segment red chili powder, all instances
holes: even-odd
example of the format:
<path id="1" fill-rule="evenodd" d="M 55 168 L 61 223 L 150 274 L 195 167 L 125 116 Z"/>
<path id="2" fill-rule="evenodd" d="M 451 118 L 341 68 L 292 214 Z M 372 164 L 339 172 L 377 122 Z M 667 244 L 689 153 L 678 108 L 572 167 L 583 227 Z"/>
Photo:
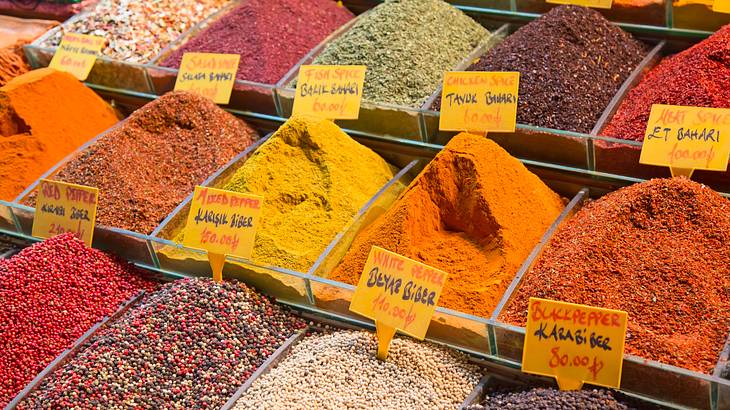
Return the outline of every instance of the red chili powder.
<path id="1" fill-rule="evenodd" d="M 182 46 L 160 63 L 165 67 L 179 68 L 182 57 L 185 52 L 199 52 L 240 54 L 241 57 L 236 79 L 254 81 L 269 84 L 275 84 L 309 51 L 342 25 L 353 18 L 353 13 L 332 0 L 247 0 L 219 19 Z"/>
<path id="2" fill-rule="evenodd" d="M 626 353 L 700 372 L 710 373 L 720 355 L 730 324 L 730 202 L 706 186 L 681 177 L 672 179 L 656 179 L 621 189 L 587 205 L 562 227 L 546 247 L 540 259 L 523 280 L 513 300 L 501 316 L 506 322 L 525 326 L 529 297 L 537 297 L 627 311 L 629 320 L 626 338 Z"/>
<path id="3" fill-rule="evenodd" d="M 600 134 L 611 137 L 639 141 L 643 140 L 652 104 L 661 104 L 723 108 L 730 108 L 730 26 L 729 24 L 705 40 L 682 52 L 666 58 L 646 75 L 637 86 L 630 91 L 609 123 Z"/>

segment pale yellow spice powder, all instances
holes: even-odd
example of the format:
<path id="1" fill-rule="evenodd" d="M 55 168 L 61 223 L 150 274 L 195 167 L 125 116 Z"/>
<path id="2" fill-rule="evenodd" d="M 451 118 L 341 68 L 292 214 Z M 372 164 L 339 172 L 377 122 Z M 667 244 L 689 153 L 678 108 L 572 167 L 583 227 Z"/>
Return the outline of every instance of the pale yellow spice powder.
<path id="1" fill-rule="evenodd" d="M 265 198 L 261 221 L 257 231 L 252 257 L 254 261 L 302 272 L 306 272 L 336 235 L 349 223 L 361 207 L 398 172 L 373 151 L 353 140 L 331 121 L 291 118 L 240 167 L 222 189 L 260 195 Z"/>

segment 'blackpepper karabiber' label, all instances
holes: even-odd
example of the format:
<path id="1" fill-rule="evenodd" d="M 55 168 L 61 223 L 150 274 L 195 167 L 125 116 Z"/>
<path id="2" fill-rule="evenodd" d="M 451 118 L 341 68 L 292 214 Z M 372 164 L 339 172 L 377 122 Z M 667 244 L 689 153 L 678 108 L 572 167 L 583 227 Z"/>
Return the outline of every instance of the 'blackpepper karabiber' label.
<path id="1" fill-rule="evenodd" d="M 293 109 L 293 114 L 333 120 L 338 119 L 358 119 L 366 69 L 365 65 L 302 65 L 299 70 Z"/>
<path id="2" fill-rule="evenodd" d="M 620 387 L 625 337 L 628 316 L 627 312 L 530 297 L 522 362 L 522 372 L 555 377 L 562 390 L 576 390 L 581 388 L 584 383 L 616 388 Z"/>
<path id="3" fill-rule="evenodd" d="M 197 186 L 194 191 L 190 209 L 184 233 L 183 245 L 198 249 L 202 249 L 215 254 L 239 256 L 245 258 L 250 258 L 263 202 L 263 198 L 259 196 Z"/>
<path id="4" fill-rule="evenodd" d="M 212 100 L 218 104 L 228 104 L 236 78 L 240 58 L 239 54 L 191 53 L 185 53 L 182 58 L 174 89 L 176 91 L 187 91 L 196 93 Z"/>
<path id="5" fill-rule="evenodd" d="M 97 36 L 72 33 L 66 33 L 63 37 L 48 67 L 61 71 L 68 72 L 81 81 L 86 80 L 95 62 L 97 57 L 105 43 L 105 39 Z"/>
<path id="6" fill-rule="evenodd" d="M 645 134 L 640 159 L 640 163 L 644 164 L 671 167 L 673 176 L 677 174 L 677 170 L 688 170 L 683 174 L 690 175 L 692 170 L 697 169 L 720 171 L 726 171 L 730 154 L 730 109 L 680 106 L 655 104 L 652 107 Z"/>
<path id="7" fill-rule="evenodd" d="M 444 131 L 499 132 L 515 132 L 520 72 L 445 72 L 441 100 L 441 109 L 439 125 L 439 129 Z"/>
<path id="8" fill-rule="evenodd" d="M 36 208 L 31 235 L 41 238 L 48 238 L 71 231 L 78 239 L 84 241 L 89 248 L 92 244 L 98 199 L 98 189 L 91 187 L 44 179 L 39 183 L 37 191 Z"/>

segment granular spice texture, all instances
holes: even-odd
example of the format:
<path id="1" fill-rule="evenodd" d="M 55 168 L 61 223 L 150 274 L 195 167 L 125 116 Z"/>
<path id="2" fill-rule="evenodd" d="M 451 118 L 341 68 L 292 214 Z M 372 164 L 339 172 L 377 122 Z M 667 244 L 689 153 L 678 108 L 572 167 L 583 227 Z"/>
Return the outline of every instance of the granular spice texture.
<path id="1" fill-rule="evenodd" d="M 220 408 L 244 381 L 289 337 L 305 325 L 302 321 L 239 282 L 216 283 L 211 280 L 198 278 L 176 281 L 145 297 L 139 305 L 132 308 L 120 318 L 98 332 L 81 351 L 43 381 L 40 387 L 18 408 L 69 408 L 74 407 L 111 409 L 132 408 L 159 409 L 164 408 L 187 409 Z"/>
<path id="2" fill-rule="evenodd" d="M 312 65 L 366 65 L 367 69 L 363 94 L 364 100 L 406 106 L 419 108 L 442 81 L 443 72 L 451 70 L 479 44 L 488 38 L 489 32 L 475 21 L 456 8 L 441 0 L 386 0 L 356 22 L 345 34 L 329 43 L 319 56 L 315 58 Z"/>
<path id="3" fill-rule="evenodd" d="M 628 140 L 643 141 L 644 136 L 652 105 L 659 104 L 723 108 L 730 108 L 730 26 L 726 26 L 705 40 L 682 52 L 664 59 L 654 68 L 645 75 L 638 85 L 631 89 L 606 127 L 602 130 L 601 135 Z"/>
<path id="4" fill-rule="evenodd" d="M 705 186 L 682 177 L 671 179 L 656 179 L 621 189 L 585 206 L 561 228 L 545 249 L 540 259 L 523 280 L 513 301 L 502 315 L 510 324 L 525 325 L 529 297 L 537 297 L 627 311 L 629 316 L 625 352 L 631 354 L 699 372 L 712 372 L 730 328 L 730 263 L 730 202 Z"/>
<path id="5" fill-rule="evenodd" d="M 223 189 L 260 195 L 265 198 L 260 225 L 257 230 L 252 259 L 258 262 L 304 272 L 308 270 L 328 245 L 356 214 L 395 174 L 395 169 L 373 151 L 353 140 L 330 120 L 312 120 L 294 117 L 281 126 L 235 173 Z"/>
<path id="6" fill-rule="evenodd" d="M 465 355 L 452 350 L 403 338 L 393 338 L 387 360 L 383 361 L 376 359 L 377 340 L 372 333 L 361 331 L 338 331 L 330 334 L 316 334 L 309 336 L 293 347 L 290 353 L 273 369 L 256 380 L 236 404 L 236 409 L 302 409 L 306 408 L 327 410 L 354 409 L 394 409 L 415 408 L 452 410 L 458 407 L 477 383 L 480 376 L 478 367 L 468 362 Z"/>
<path id="7" fill-rule="evenodd" d="M 69 74 L 48 68 L 42 68 L 16 77 L 0 89 L 0 174 L 0 200 L 11 201 L 43 174 L 68 155 L 101 132 L 115 124 L 118 120 L 114 110 L 90 89 Z"/>
<path id="8" fill-rule="evenodd" d="M 62 167 L 52 178 L 57 180 L 95 187 L 100 190 L 96 223 L 148 234 L 200 183 L 258 139 L 256 132 L 241 120 L 224 111 L 208 99 L 185 91 L 167 94 L 136 111 L 123 123 L 110 131 Z"/>
<path id="9" fill-rule="evenodd" d="M 519 123 L 549 128 L 587 133 L 591 131 L 613 96 L 647 52 L 646 47 L 630 35 L 611 23 L 595 10 L 577 6 L 559 6 L 532 22 L 522 27 L 488 52 L 469 67 L 468 71 L 520 71 L 520 80 L 517 119 Z M 440 109 L 440 98 L 435 101 L 435 107 Z"/>
<path id="10" fill-rule="evenodd" d="M 103 317 L 116 311 L 118 307 L 142 289 L 152 290 L 153 283 L 142 279 L 138 272 L 133 266 L 94 249 L 89 248 L 70 234 L 64 234 L 31 246 L 9 259 L 0 260 L 0 347 L 0 408 L 4 406 L 53 360 Z"/>
<path id="11" fill-rule="evenodd" d="M 562 391 L 550 388 L 535 388 L 516 391 L 496 392 L 488 394 L 480 404 L 469 406 L 467 410 L 500 410 L 506 408 L 516 410 L 553 409 L 558 410 L 627 410 L 637 408 L 632 403 L 626 402 L 619 398 L 617 394 L 610 390 L 600 389 L 569 391 Z M 647 408 L 642 406 L 638 408 Z"/>
<path id="12" fill-rule="evenodd" d="M 242 3 L 219 19 L 175 51 L 160 64 L 166 67 L 179 68 L 184 52 L 197 52 L 239 54 L 241 57 L 236 79 L 273 84 L 277 82 L 308 52 L 336 29 L 353 18 L 352 13 L 332 0 L 249 0 Z"/>
<path id="13" fill-rule="evenodd" d="M 546 230 L 563 210 L 563 201 L 537 177 L 495 143 L 480 136 L 462 133 L 453 138 L 413 182 L 392 207 L 359 234 L 341 263 L 330 275 L 330 279 L 357 285 L 372 245 L 378 246 L 443 270 L 449 274 L 439 301 L 440 306 L 484 317 L 489 316 L 524 260 Z"/>

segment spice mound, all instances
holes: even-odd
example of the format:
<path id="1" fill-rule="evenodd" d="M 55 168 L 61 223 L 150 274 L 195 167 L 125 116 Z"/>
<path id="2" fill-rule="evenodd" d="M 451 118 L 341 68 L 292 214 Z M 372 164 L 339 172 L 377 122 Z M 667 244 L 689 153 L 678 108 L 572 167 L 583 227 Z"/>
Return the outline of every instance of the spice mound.
<path id="1" fill-rule="evenodd" d="M 330 334 L 316 334 L 309 336 L 293 347 L 290 353 L 273 369 L 256 380 L 236 404 L 236 409 L 284 409 L 292 408 L 347 409 L 377 408 L 382 409 L 422 408 L 437 409 L 456 409 L 477 383 L 480 376 L 478 367 L 469 363 L 463 354 L 427 343 L 421 343 L 403 338 L 393 338 L 387 360 L 383 361 L 376 359 L 377 341 L 373 334 L 362 331 L 338 331 Z"/>
<path id="2" fill-rule="evenodd" d="M 365 100 L 419 108 L 442 81 L 443 72 L 452 69 L 478 45 L 489 37 L 489 32 L 461 11 L 441 0 L 388 0 L 373 9 L 361 18 L 346 33 L 330 42 L 312 64 L 319 65 L 366 65 L 367 69 L 363 93 Z"/>
<path id="3" fill-rule="evenodd" d="M 330 120 L 310 120 L 296 117 L 287 121 L 238 169 L 223 189 L 238 192 L 250 193 L 263 196 L 265 200 L 260 225 L 257 230 L 252 259 L 258 262 L 304 272 L 309 269 L 331 241 L 352 219 L 361 207 L 377 193 L 395 174 L 395 169 L 371 150 L 353 140 Z"/>
<path id="4" fill-rule="evenodd" d="M 148 234 L 200 183 L 258 139 L 256 132 L 246 124 L 220 108 L 208 99 L 185 91 L 167 94 L 136 111 L 127 120 L 108 132 L 66 164 L 52 178 L 57 180 L 100 188 L 97 223 Z"/>
<path id="5" fill-rule="evenodd" d="M 70 234 L 64 234 L 26 248 L 12 258 L 0 260 L 0 347 L 0 407 L 7 405 L 29 382 L 64 350 L 69 347 L 83 334 L 105 316 L 114 313 L 121 304 L 143 289 L 153 289 L 152 283 L 142 279 L 134 267 L 99 251 L 89 248 Z"/>
<path id="6" fill-rule="evenodd" d="M 563 209 L 563 201 L 537 177 L 495 143 L 480 136 L 462 133 L 453 138 L 413 182 L 392 207 L 358 235 L 341 263 L 330 275 L 330 279 L 356 285 L 359 279 L 372 246 L 378 246 L 448 272 L 448 277 L 439 301 L 440 306 L 484 317 L 489 316 L 526 257 Z"/>
<path id="7" fill-rule="evenodd" d="M 562 227 L 547 246 L 538 262 L 523 280 L 512 302 L 502 316 L 510 323 L 524 326 L 529 298 L 536 297 L 627 311 L 629 316 L 625 351 L 630 354 L 700 372 L 712 372 L 729 330 L 730 302 L 726 290 L 730 288 L 730 202 L 707 187 L 683 178 L 656 179 L 621 189 L 587 205 Z"/>
<path id="8" fill-rule="evenodd" d="M 336 29 L 353 18 L 352 13 L 342 6 L 331 0 L 250 0 L 244 2 L 223 16 L 167 57 L 160 65 L 167 67 L 179 68 L 184 52 L 197 52 L 239 54 L 241 57 L 236 79 L 273 84 L 277 82 L 308 52 Z"/>
<path id="9" fill-rule="evenodd" d="M 480 404 L 469 406 L 467 410 L 497 410 L 507 408 L 517 410 L 550 409 L 577 410 L 592 409 L 599 410 L 626 410 L 638 408 L 651 408 L 647 406 L 636 407 L 631 401 L 626 401 L 613 391 L 601 389 L 570 391 L 562 391 L 550 388 L 534 388 L 529 390 L 505 392 L 497 392 L 488 394 Z"/>
<path id="10" fill-rule="evenodd" d="M 112 108 L 93 92 L 69 74 L 48 68 L 44 68 L 29 72 L 15 78 L 0 89 L 0 173 L 0 200 L 12 200 L 44 173 L 90 139 L 117 122 L 117 118 Z"/>
<path id="11" fill-rule="evenodd" d="M 167 284 L 158 291 L 146 296 L 141 303 L 101 330 L 69 361 L 46 378 L 40 386 L 18 408 L 65 408 L 77 406 L 100 408 L 142 408 L 157 409 L 171 406 L 182 409 L 201 408 L 220 408 L 243 382 L 289 337 L 304 326 L 303 322 L 238 281 L 217 283 L 207 279 L 186 279 Z"/>
<path id="12" fill-rule="evenodd" d="M 520 80 L 517 119 L 519 123 L 564 130 L 587 133 L 591 131 L 613 96 L 647 52 L 646 47 L 630 35 L 611 23 L 595 10 L 577 6 L 559 6 L 532 22 L 522 27 L 488 52 L 469 67 L 468 71 L 520 71 Z M 440 98 L 435 101 L 435 107 L 440 109 Z"/>
<path id="13" fill-rule="evenodd" d="M 659 104 L 723 108 L 730 108 L 730 34 L 729 24 L 705 40 L 682 52 L 664 59 L 661 63 L 646 74 L 638 85 L 630 91 L 607 126 L 602 130 L 601 135 L 628 140 L 643 141 L 644 136 L 652 105 Z"/>
<path id="14" fill-rule="evenodd" d="M 133 63 L 146 63 L 158 55 L 162 49 L 186 31 L 227 4 L 227 0 L 169 0 L 147 1 L 112 0 L 101 0 L 90 12 L 61 26 L 60 30 L 42 43 L 41 47 L 58 47 L 64 33 L 88 34 L 110 39 L 100 54 L 113 59 Z"/>

